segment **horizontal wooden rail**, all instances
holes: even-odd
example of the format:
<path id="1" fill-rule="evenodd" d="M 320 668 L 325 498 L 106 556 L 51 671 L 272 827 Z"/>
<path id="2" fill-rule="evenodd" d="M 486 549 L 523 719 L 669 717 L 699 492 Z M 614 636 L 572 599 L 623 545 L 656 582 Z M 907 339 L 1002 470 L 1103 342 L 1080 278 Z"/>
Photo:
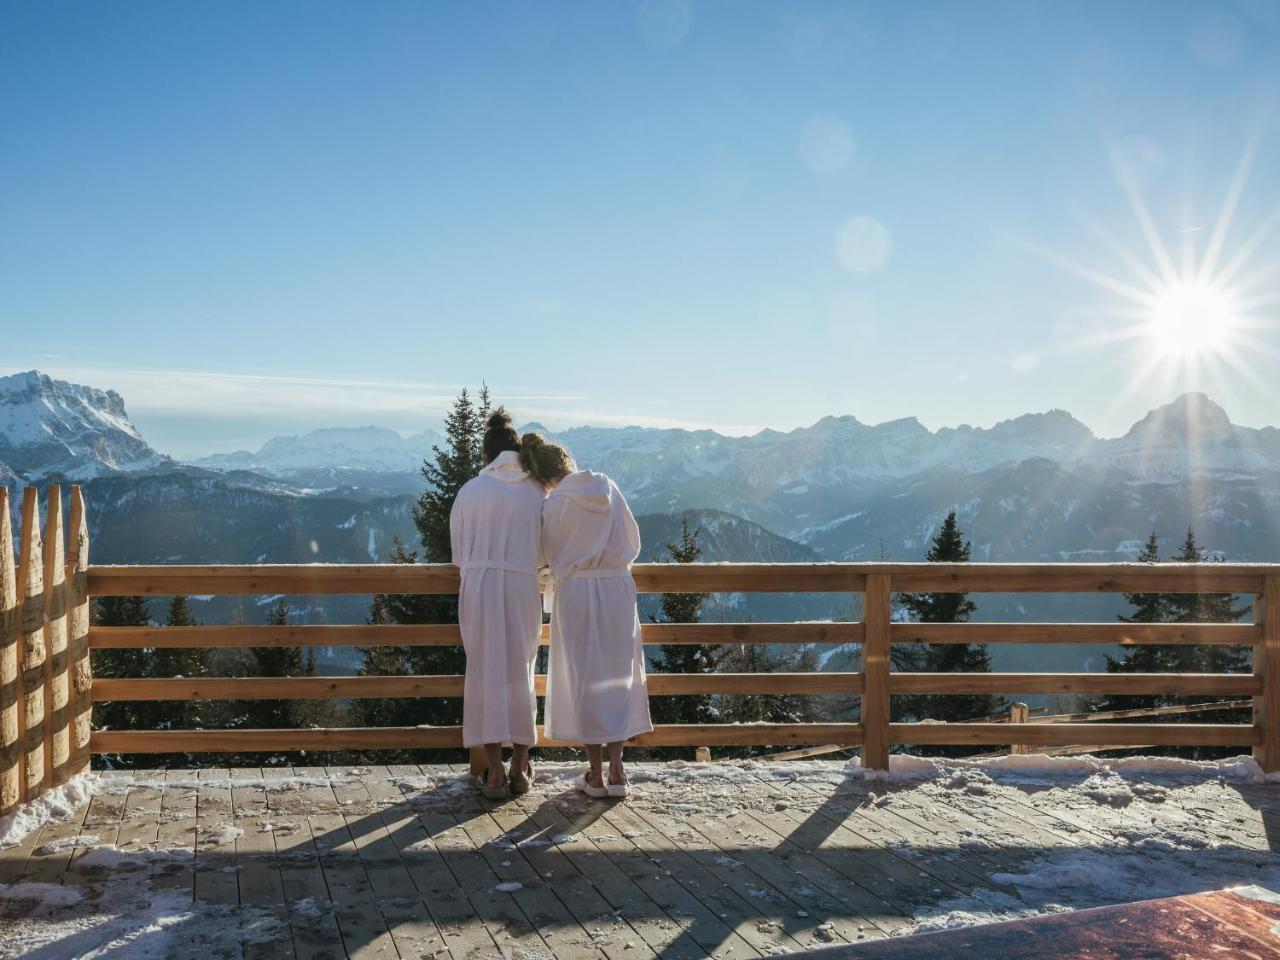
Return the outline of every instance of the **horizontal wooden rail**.
<path id="1" fill-rule="evenodd" d="M 410 675 L 406 676 L 191 678 L 99 678 L 95 685 L 95 698 L 99 701 L 250 700 L 398 698 L 403 697 L 462 697 L 464 678 L 459 675 Z M 854 673 L 717 673 L 709 674 L 648 674 L 649 695 L 734 694 L 850 694 L 862 691 L 862 676 Z M 535 675 L 535 693 L 545 695 L 546 675 Z"/>
<path id="2" fill-rule="evenodd" d="M 891 673 L 889 687 L 892 694 L 989 694 L 1012 693 L 1047 694 L 1213 695 L 1248 695 L 1260 692 L 1263 686 L 1253 674 L 1096 673 Z"/>
<path id="3" fill-rule="evenodd" d="M 396 625 L 352 625 L 137 627 L 90 627 L 89 640 L 90 649 L 178 649 L 284 647 L 460 646 L 462 640 L 457 624 Z M 745 623 L 641 624 L 646 645 L 795 644 L 840 644 L 861 642 L 861 623 L 800 622 L 796 623 Z M 543 643 L 549 640 L 550 628 L 544 624 Z"/>
<path id="4" fill-rule="evenodd" d="M 435 748 L 457 748 L 462 746 L 461 727 L 397 727 L 242 730 L 124 730 L 94 731 L 90 747 L 94 753 L 122 754 L 260 752 L 316 750 Z M 634 737 L 627 743 L 645 746 L 678 746 L 694 744 L 713 746 L 743 746 L 789 744 L 834 743 L 855 746 L 862 742 L 861 724 L 820 723 L 816 724 L 760 724 L 658 725 L 653 732 Z M 539 746 L 576 746 L 580 745 L 546 739 L 539 727 Z"/>
<path id="5" fill-rule="evenodd" d="M 1044 644 L 1107 644 L 1123 646 L 1153 644 L 1178 645 L 1252 645 L 1260 641 L 1261 626 L 1249 623 L 1226 624 L 1036 623 L 1006 623 L 969 622 L 965 623 L 896 623 L 891 626 L 891 639 L 894 643 L 965 644 L 1000 644 L 1021 643 Z"/>
<path id="6" fill-rule="evenodd" d="M 462 744 L 460 727 L 393 727 L 256 730 L 211 730 L 95 731 L 90 742 L 94 753 L 189 753 L 458 747 Z M 963 745 L 1042 744 L 1047 746 L 1108 744 L 1120 748 L 1131 745 L 1253 746 L 1260 742 L 1260 732 L 1251 725 L 1179 724 L 986 724 L 896 723 L 889 726 L 890 741 L 896 744 Z M 702 744 L 716 746 L 803 744 L 861 745 L 861 724 L 756 724 L 660 725 L 652 732 L 634 738 L 628 743 L 651 746 Z M 545 739 L 539 729 L 539 743 L 544 746 L 575 746 Z"/>
<path id="7" fill-rule="evenodd" d="M 686 592 L 861 592 L 869 575 L 889 575 L 893 591 L 1087 593 L 1154 592 L 1203 593 L 1259 593 L 1269 566 L 1262 564 L 986 564 L 904 563 L 882 564 L 637 564 L 632 570 L 641 593 Z M 122 566 L 90 566 L 88 577 L 89 592 L 94 595 L 166 595 L 183 594 L 261 595 L 364 594 L 379 593 L 456 594 L 459 584 L 457 569 L 447 564 L 417 564 L 315 565 L 184 566 L 180 565 Z"/>
<path id="8" fill-rule="evenodd" d="M 994 745 L 1009 744 L 1090 745 L 1095 744 L 1149 746 L 1251 746 L 1261 743 L 1261 733 L 1255 726 L 1239 724 L 1141 724 L 1033 723 L 894 723 L 889 725 L 890 740 L 894 743 L 928 745 Z"/>
<path id="9" fill-rule="evenodd" d="M 92 595 L 288 595 L 396 593 L 457 594 L 460 582 L 457 568 L 446 564 L 394 564 L 338 565 L 304 565 L 186 566 L 182 565 L 92 566 L 89 575 L 89 588 Z M 862 588 L 863 574 L 854 564 L 637 564 L 632 570 L 641 593 L 687 592 L 854 592 Z"/>
<path id="10" fill-rule="evenodd" d="M 1234 701 L 1216 701 L 1187 704 L 1067 714 L 1039 714 L 1035 716 L 1036 722 L 1047 723 L 1086 722 L 1099 722 L 1111 720 L 1180 715 L 1250 709 L 1252 700 L 1236 700 Z"/>

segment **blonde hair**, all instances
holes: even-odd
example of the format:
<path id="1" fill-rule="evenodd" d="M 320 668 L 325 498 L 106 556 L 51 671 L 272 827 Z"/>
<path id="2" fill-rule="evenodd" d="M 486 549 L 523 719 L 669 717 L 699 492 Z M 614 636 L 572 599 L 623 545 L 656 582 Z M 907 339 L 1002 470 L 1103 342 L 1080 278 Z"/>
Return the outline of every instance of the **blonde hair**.
<path id="1" fill-rule="evenodd" d="M 536 481 L 546 488 L 578 469 L 572 457 L 566 449 L 559 445 L 548 441 L 536 432 L 529 432 L 520 439 L 519 461 L 523 469 Z"/>

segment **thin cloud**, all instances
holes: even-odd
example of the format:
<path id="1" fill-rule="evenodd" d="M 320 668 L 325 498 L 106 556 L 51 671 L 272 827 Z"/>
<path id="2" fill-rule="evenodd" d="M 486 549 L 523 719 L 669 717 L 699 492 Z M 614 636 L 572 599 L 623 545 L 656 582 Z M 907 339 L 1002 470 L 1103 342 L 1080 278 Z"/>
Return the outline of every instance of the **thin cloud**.
<path id="1" fill-rule="evenodd" d="M 172 371 L 58 367 L 48 371 L 52 377 L 119 391 L 131 411 L 208 416 L 281 416 L 365 413 L 371 416 L 444 414 L 464 385 L 408 381 L 251 374 L 213 371 Z M 502 394 L 502 402 L 583 402 L 584 397 L 528 392 Z"/>
<path id="2" fill-rule="evenodd" d="M 202 421 L 250 417 L 266 420 L 352 421 L 353 414 L 368 421 L 441 418 L 453 403 L 463 384 L 257 374 L 211 371 L 171 371 L 57 367 L 45 371 L 59 379 L 119 391 L 131 413 L 175 415 Z M 519 386 L 513 391 L 494 389 L 495 400 L 513 407 L 513 414 L 522 421 L 539 420 L 554 429 L 585 425 L 612 427 L 633 426 L 695 430 L 708 428 L 726 435 L 749 435 L 763 428 L 755 425 L 718 424 L 637 413 L 609 411 L 587 406 L 593 399 L 586 396 L 535 392 Z M 17 367 L 6 372 L 22 372 Z"/>

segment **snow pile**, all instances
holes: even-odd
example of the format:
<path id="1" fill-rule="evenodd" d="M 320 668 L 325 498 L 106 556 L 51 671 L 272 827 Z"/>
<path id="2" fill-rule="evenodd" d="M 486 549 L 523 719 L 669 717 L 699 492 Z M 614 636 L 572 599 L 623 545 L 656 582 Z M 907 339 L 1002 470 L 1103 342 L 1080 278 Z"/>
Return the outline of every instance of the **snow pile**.
<path id="1" fill-rule="evenodd" d="M 38 894 L 31 898 L 40 908 L 35 912 L 9 920 L 9 910 L 0 918 L 0 936 L 5 956 L 94 957 L 127 957 L 131 960 L 206 960 L 211 957 L 240 955 L 244 944 L 271 944 L 289 936 L 281 920 L 266 910 L 193 901 L 188 890 L 151 890 L 135 883 L 112 880 L 99 901 L 75 900 L 76 888 L 42 884 L 19 885 L 66 890 L 61 903 L 57 894 Z"/>
<path id="2" fill-rule="evenodd" d="M 229 824 L 223 824 L 204 833 L 201 838 L 204 843 L 219 846 L 232 844 L 244 835 L 243 828 Z"/>
<path id="3" fill-rule="evenodd" d="M 35 849 L 34 853 L 38 856 L 47 856 L 67 852 L 82 847 L 97 844 L 100 840 L 99 835 L 81 834 L 74 836 L 63 837 L 48 842 Z"/>
<path id="4" fill-rule="evenodd" d="M 68 879 L 84 871 L 86 885 L 37 883 L 0 884 L 0 956 L 100 957 L 125 956 L 133 960 L 205 960 L 212 956 L 240 956 L 242 945 L 275 943 L 290 936 L 281 919 L 268 909 L 209 903 L 192 899 L 190 883 L 177 886 L 153 883 L 157 876 L 191 865 L 193 852 L 184 848 L 134 848 L 107 843 L 95 845 L 74 859 Z"/>
<path id="5" fill-rule="evenodd" d="M 1109 760 L 1090 756 L 1062 757 L 1022 755 L 976 760 L 934 759 L 894 755 L 888 773 L 850 767 L 852 779 L 886 791 L 870 794 L 871 803 L 893 809 L 900 796 L 916 814 L 926 809 L 933 825 L 957 836 L 962 850 L 1017 852 L 1019 842 L 999 830 L 999 817 L 1007 812 L 1042 836 L 1017 866 L 989 874 L 994 889 L 977 887 L 967 896 L 945 897 L 917 909 L 912 933 L 1204 891 L 1248 883 L 1280 890 L 1280 859 L 1272 856 L 1254 811 L 1243 801 L 1239 788 L 1276 782 L 1247 757 L 1210 762 L 1144 757 Z"/>
<path id="6" fill-rule="evenodd" d="M 1218 777 L 1230 782 L 1250 784 L 1280 782 L 1280 774 L 1266 774 L 1252 757 L 1242 756 L 1215 761 L 1198 761 L 1167 757 L 1101 758 L 1089 755 L 1071 756 L 1051 756 L 1036 754 L 1013 755 L 976 759 L 944 759 L 895 754 L 889 757 L 889 771 L 863 769 L 857 757 L 849 762 L 849 769 L 864 779 L 908 783 L 954 776 L 956 772 L 977 771 L 992 777 L 1045 782 L 1068 777 L 1112 774 L 1126 778 L 1204 779 Z"/>
<path id="7" fill-rule="evenodd" d="M 0 901 L 19 901 L 30 917 L 53 916 L 57 911 L 81 903 L 84 899 L 82 894 L 78 889 L 55 884 L 36 882 L 24 882 L 13 884 L 0 884 Z"/>
<path id="8" fill-rule="evenodd" d="M 75 860 L 76 869 L 137 870 L 159 865 L 192 861 L 194 854 L 191 849 L 179 847 L 149 849 L 122 847 L 110 843 L 93 846 Z"/>
<path id="9" fill-rule="evenodd" d="M 49 823 L 69 819 L 81 805 L 87 803 L 91 797 L 103 790 L 103 780 L 97 774 L 87 773 L 74 776 L 61 786 L 47 792 L 36 799 L 21 805 L 11 813 L 0 819 L 0 849 L 19 843 L 33 831 Z"/>

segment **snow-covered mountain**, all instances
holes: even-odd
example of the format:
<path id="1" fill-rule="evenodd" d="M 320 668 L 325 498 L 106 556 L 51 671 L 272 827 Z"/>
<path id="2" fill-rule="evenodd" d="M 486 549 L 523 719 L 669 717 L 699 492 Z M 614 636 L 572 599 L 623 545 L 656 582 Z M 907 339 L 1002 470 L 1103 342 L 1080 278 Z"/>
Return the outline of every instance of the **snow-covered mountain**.
<path id="1" fill-rule="evenodd" d="M 929 430 L 912 418 L 871 426 L 850 417 L 827 417 L 810 427 L 783 433 L 767 430 L 750 437 L 726 437 L 710 431 L 574 428 L 557 435 L 583 465 L 610 473 L 642 512 L 713 508 L 727 511 L 813 546 L 830 559 L 869 559 L 884 553 L 901 560 L 919 556 L 939 517 L 954 505 L 970 521 L 979 553 L 994 560 L 1066 559 L 1070 556 L 1127 559 L 1133 543 L 1155 526 L 1173 537 L 1189 526 L 1224 537 L 1219 547 L 1234 556 L 1261 559 L 1280 553 L 1280 541 L 1267 539 L 1280 530 L 1280 429 L 1233 426 L 1224 411 L 1203 394 L 1190 393 L 1148 414 L 1122 437 L 1102 440 L 1064 411 L 1025 415 L 987 429 L 966 427 Z"/>
<path id="2" fill-rule="evenodd" d="M 298 436 L 276 436 L 255 452 L 243 451 L 227 454 L 217 454 L 193 461 L 194 465 L 221 470 L 248 470 L 275 477 L 287 477 L 300 472 L 338 468 L 351 471 L 375 473 L 416 473 L 435 446 L 445 440 L 439 432 L 427 430 L 406 438 L 393 430 L 375 426 L 350 428 L 330 428 L 317 430 Z"/>
<path id="3" fill-rule="evenodd" d="M 619 482 L 637 514 L 676 515 L 687 510 L 723 511 L 833 560 L 918 559 L 947 509 L 956 508 L 979 558 L 994 560 L 1130 559 L 1152 528 L 1169 540 L 1194 527 L 1202 543 L 1234 559 L 1275 560 L 1280 553 L 1280 429 L 1234 426 L 1223 409 L 1203 394 L 1189 393 L 1149 413 L 1121 437 L 1101 439 L 1065 411 L 1023 415 L 988 428 L 960 427 L 931 431 L 912 418 L 869 426 L 850 416 L 824 418 L 807 428 L 732 438 L 709 430 L 577 427 L 556 434 L 582 465 L 607 472 Z M 137 472 L 223 478 L 207 494 L 237 498 L 248 492 L 287 500 L 319 496 L 335 501 L 344 522 L 382 499 L 398 499 L 407 517 L 407 500 L 421 489 L 420 463 L 443 438 L 429 430 L 409 437 L 378 427 L 318 430 L 298 437 L 276 437 L 257 451 L 209 456 L 192 465 L 178 465 L 152 450 L 128 421 L 120 395 L 56 381 L 35 372 L 0 379 L 0 476 L 10 469 L 20 481 L 60 473 L 77 479 Z M 358 521 L 360 554 L 385 555 L 389 532 L 380 525 L 371 542 Z M 175 497 L 190 488 L 174 480 Z"/>
<path id="4" fill-rule="evenodd" d="M 1170 547 L 1191 526 L 1202 545 L 1236 560 L 1280 560 L 1280 430 L 1233 426 L 1223 410 L 1202 394 L 1188 394 L 1146 415 L 1120 438 L 1100 439 L 1064 411 L 1024 415 L 987 429 L 963 427 L 930 431 L 913 418 L 868 426 L 851 417 L 827 417 L 804 429 L 731 438 L 709 431 L 579 427 L 558 434 L 583 466 L 605 470 L 618 481 L 641 520 L 645 560 L 659 556 L 686 511 L 702 530 L 707 560 L 772 561 L 919 559 L 948 509 L 956 508 L 977 560 L 1130 560 L 1153 528 Z M 362 562 L 385 559 L 394 537 L 416 544 L 410 507 L 423 482 L 418 469 L 439 436 L 426 432 L 407 438 L 380 428 L 335 429 L 271 440 L 259 451 L 208 457 L 194 465 L 175 463 L 152 450 L 129 422 L 120 396 L 31 373 L 0 379 L 0 482 L 17 485 L 58 475 L 87 480 L 95 560 L 111 563 Z M 1121 611 L 1120 597 L 985 597 L 978 598 L 980 619 L 1106 620 Z M 714 599 L 707 615 L 728 619 L 817 619 L 849 615 L 851 597 L 727 596 Z M 997 650 L 998 669 L 1095 669 L 1097 649 L 1037 649 L 1031 664 L 1015 648 Z M 367 612 L 361 598 L 316 598 L 297 613 L 316 622 L 360 622 Z M 206 622 L 226 621 L 233 601 L 196 599 Z"/>
<path id="5" fill-rule="evenodd" d="M 8 470 L 21 479 L 38 480 L 57 473 L 75 481 L 114 473 L 161 469 L 175 465 L 150 447 L 130 421 L 119 393 L 58 381 L 38 371 L 29 371 L 0 378 L 0 478 Z"/>

